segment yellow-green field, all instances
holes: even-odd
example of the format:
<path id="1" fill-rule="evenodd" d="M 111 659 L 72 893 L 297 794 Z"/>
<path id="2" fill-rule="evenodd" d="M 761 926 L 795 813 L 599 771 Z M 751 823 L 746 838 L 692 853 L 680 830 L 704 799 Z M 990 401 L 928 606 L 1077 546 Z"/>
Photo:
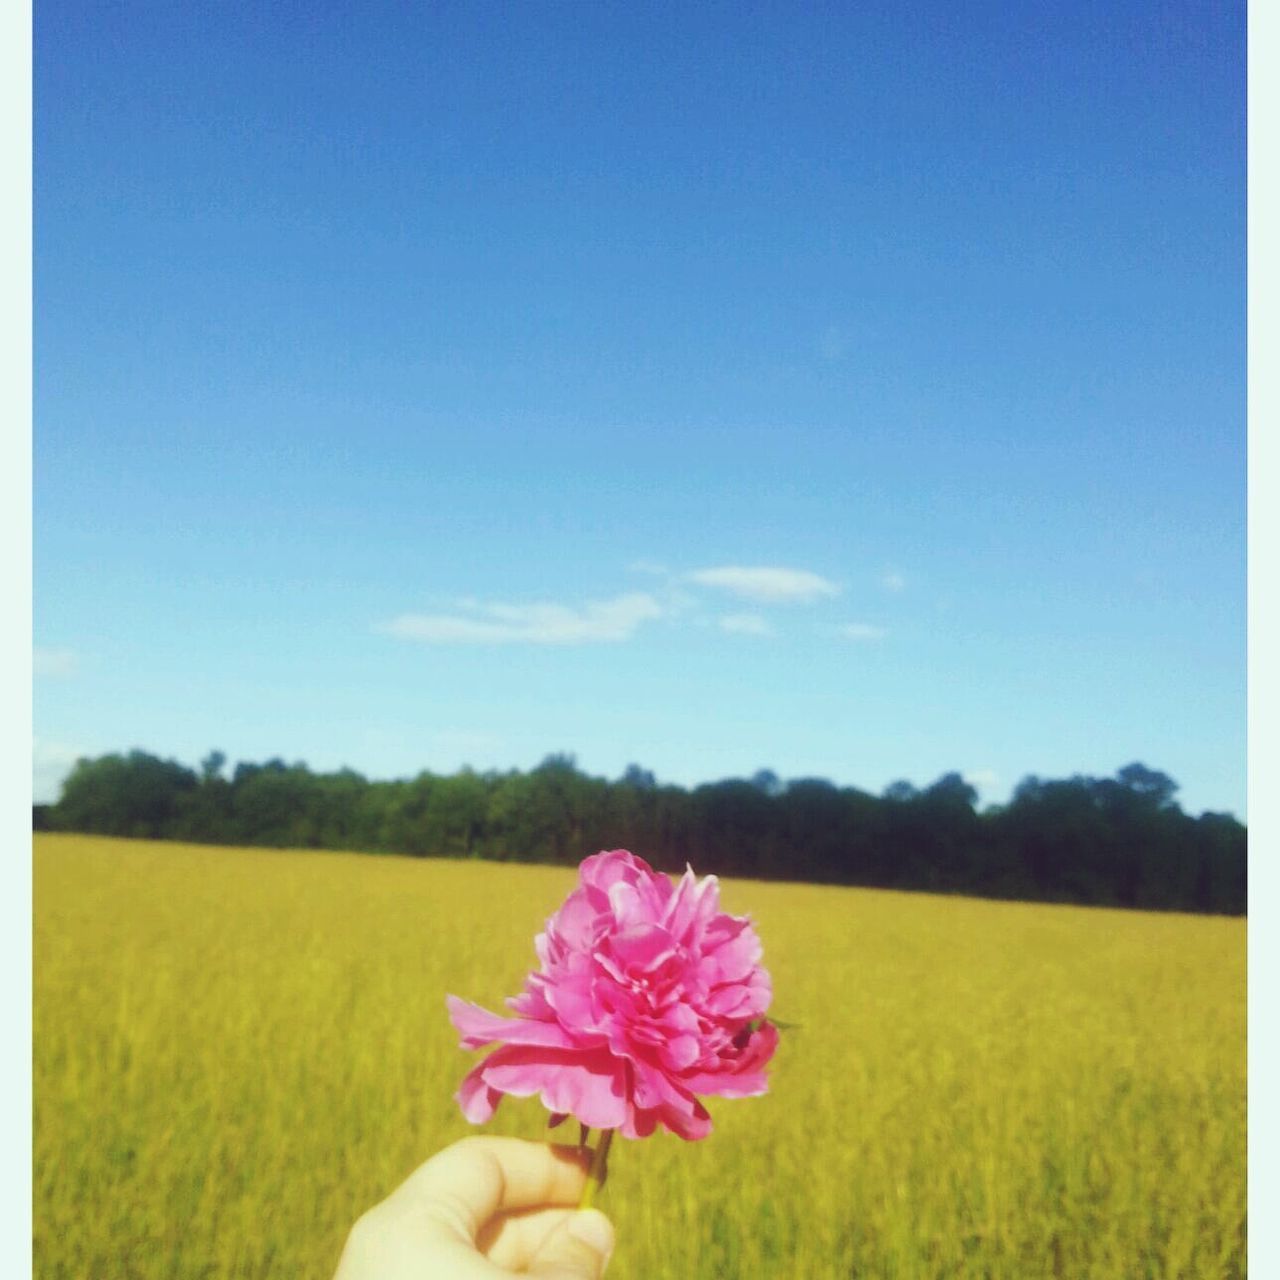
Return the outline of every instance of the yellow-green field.
<path id="1" fill-rule="evenodd" d="M 688 1145 L 669 1135 L 616 1144 L 602 1203 L 620 1233 L 610 1277 L 661 1280 L 719 1277 L 1219 1277 L 1245 1274 L 1245 922 L 730 881 L 722 887 L 725 909 L 754 915 L 775 982 L 774 1014 L 789 1022 L 766 1098 L 710 1103 L 717 1129 L 707 1141 Z M 37 1277 L 330 1277 L 349 1224 L 435 1149 L 471 1131 L 450 1097 L 469 1064 L 444 1013 L 446 991 L 498 1008 L 533 963 L 532 938 L 574 882 L 574 872 L 536 867 L 198 847 L 49 835 L 35 838 L 35 1244 Z M 546 1116 L 536 1101 L 505 1101 L 492 1131 L 540 1137 Z"/>

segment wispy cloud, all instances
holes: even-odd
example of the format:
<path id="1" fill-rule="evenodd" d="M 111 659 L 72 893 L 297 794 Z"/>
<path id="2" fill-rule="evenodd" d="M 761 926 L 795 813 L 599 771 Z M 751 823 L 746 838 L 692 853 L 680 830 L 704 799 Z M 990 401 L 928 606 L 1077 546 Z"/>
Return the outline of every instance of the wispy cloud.
<path id="1" fill-rule="evenodd" d="M 647 558 L 641 558 L 631 562 L 627 567 L 630 572 L 653 576 L 668 576 L 669 570 L 663 563 Z"/>
<path id="2" fill-rule="evenodd" d="M 762 636 L 773 635 L 773 629 L 767 620 L 762 615 L 751 613 L 738 613 L 721 616 L 718 621 L 721 629 L 729 633 Z"/>
<path id="3" fill-rule="evenodd" d="M 839 629 L 839 633 L 845 638 L 860 642 L 871 642 L 883 639 L 888 633 L 885 628 L 864 622 L 847 623 Z"/>
<path id="4" fill-rule="evenodd" d="M 803 603 L 839 594 L 837 585 L 815 573 L 806 570 L 778 567 L 721 566 L 697 570 L 685 575 L 686 580 L 702 586 L 724 590 L 740 598 L 761 603 Z"/>
<path id="5" fill-rule="evenodd" d="M 906 588 L 906 580 L 903 574 L 897 571 L 891 570 L 885 572 L 881 579 L 881 584 L 885 590 L 895 593 L 901 593 Z"/>
<path id="6" fill-rule="evenodd" d="M 550 603 L 514 604 L 472 601 L 460 602 L 458 613 L 404 614 L 377 629 L 396 638 L 435 644 L 515 644 L 564 645 L 627 641 L 643 623 L 663 616 L 663 607 L 648 593 L 628 593 L 606 601 L 590 602 L 580 608 Z"/>
<path id="7" fill-rule="evenodd" d="M 51 677 L 67 677 L 75 674 L 78 668 L 78 656 L 70 649 L 51 649 L 37 647 L 33 648 L 33 671 L 36 676 Z"/>

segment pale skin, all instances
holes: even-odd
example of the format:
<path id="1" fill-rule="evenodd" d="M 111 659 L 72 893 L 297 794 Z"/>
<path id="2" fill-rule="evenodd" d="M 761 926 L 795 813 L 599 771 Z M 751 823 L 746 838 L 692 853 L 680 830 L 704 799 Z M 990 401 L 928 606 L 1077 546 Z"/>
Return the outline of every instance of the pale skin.
<path id="1" fill-rule="evenodd" d="M 528 1275 L 550 1280 L 599 1280 L 613 1250 L 614 1234 L 609 1220 L 597 1209 L 575 1210 L 586 1184 L 589 1155 L 578 1148 L 492 1136 L 466 1138 L 434 1155 L 386 1199 L 359 1218 L 346 1243 L 334 1280 L 496 1280 L 513 1275 Z"/>

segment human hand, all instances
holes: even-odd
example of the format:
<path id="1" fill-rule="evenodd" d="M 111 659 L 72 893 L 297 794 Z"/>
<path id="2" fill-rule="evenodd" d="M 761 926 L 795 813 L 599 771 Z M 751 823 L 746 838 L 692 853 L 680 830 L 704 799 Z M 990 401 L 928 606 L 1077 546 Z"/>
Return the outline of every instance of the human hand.
<path id="1" fill-rule="evenodd" d="M 386 1199 L 358 1219 L 347 1240 L 334 1280 L 496 1280 L 516 1273 L 552 1280 L 599 1280 L 613 1250 L 614 1234 L 609 1220 L 596 1209 L 574 1211 L 585 1185 L 589 1154 L 575 1147 L 550 1145 L 504 1137 L 484 1136 L 465 1138 L 433 1156 Z"/>

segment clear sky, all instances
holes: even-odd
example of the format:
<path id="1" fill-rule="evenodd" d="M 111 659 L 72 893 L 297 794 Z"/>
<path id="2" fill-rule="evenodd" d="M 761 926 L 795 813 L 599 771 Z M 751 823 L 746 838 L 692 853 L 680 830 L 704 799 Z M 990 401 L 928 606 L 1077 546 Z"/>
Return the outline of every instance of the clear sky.
<path id="1" fill-rule="evenodd" d="M 715 4 L 74 4 L 48 0 L 35 8 L 35 797 L 49 800 L 74 756 L 139 747 L 194 764 L 211 749 L 390 777 L 460 767 L 524 767 L 566 749 L 590 772 L 614 776 L 633 760 L 683 785 L 768 768 L 873 789 L 959 770 L 997 802 L 1025 775 L 1109 774 L 1135 758 L 1176 778 L 1185 808 L 1245 812 L 1245 5 L 1171 2 L 888 6 Z"/>

